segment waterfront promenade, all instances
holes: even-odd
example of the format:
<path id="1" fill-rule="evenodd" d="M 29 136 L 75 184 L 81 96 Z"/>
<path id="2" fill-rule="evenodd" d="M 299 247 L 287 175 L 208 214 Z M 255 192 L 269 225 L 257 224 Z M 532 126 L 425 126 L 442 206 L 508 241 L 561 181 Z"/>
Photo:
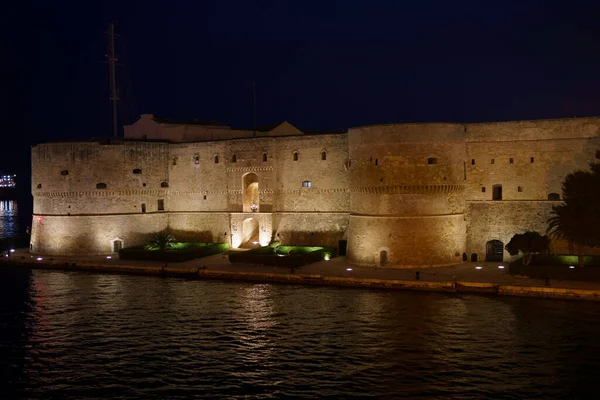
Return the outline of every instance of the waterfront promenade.
<path id="1" fill-rule="evenodd" d="M 486 262 L 475 263 L 469 262 L 447 267 L 433 268 L 414 268 L 400 269 L 359 267 L 347 263 L 345 257 L 338 257 L 299 267 L 292 270 L 288 267 L 275 267 L 252 264 L 230 263 L 227 254 L 220 254 L 179 263 L 168 263 L 157 261 L 143 261 L 123 260 L 98 256 L 43 257 L 39 260 L 25 249 L 17 249 L 9 258 L 3 258 L 5 262 L 27 268 L 56 269 L 172 276 L 200 279 L 244 280 L 257 282 L 386 288 L 393 289 L 491 293 L 501 295 L 566 298 L 600 300 L 600 282 L 565 280 L 544 280 L 510 275 L 508 271 L 508 263 Z M 506 268 L 500 269 L 500 264 Z"/>

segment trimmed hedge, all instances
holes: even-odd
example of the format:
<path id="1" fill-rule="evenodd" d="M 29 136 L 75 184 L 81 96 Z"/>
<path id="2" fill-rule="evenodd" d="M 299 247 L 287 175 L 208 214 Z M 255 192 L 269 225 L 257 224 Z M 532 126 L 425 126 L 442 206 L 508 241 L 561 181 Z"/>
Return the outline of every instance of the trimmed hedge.
<path id="1" fill-rule="evenodd" d="M 324 259 L 327 253 L 331 257 L 335 256 L 336 248 L 326 247 L 298 246 L 279 246 L 276 248 L 266 246 L 243 252 L 233 253 L 229 253 L 229 260 L 233 263 L 244 263 L 259 264 L 273 266 L 279 266 L 296 267 L 320 261 Z"/>
<path id="2" fill-rule="evenodd" d="M 522 257 L 510 263 L 509 268 L 509 272 L 514 275 L 523 275 L 532 278 L 542 279 L 546 278 L 562 280 L 575 280 L 600 281 L 600 256 L 584 256 L 584 268 L 579 267 L 577 261 L 577 256 L 566 255 L 534 254 L 530 265 L 526 266 L 522 264 Z M 574 266 L 573 270 L 568 266 Z"/>
<path id="3" fill-rule="evenodd" d="M 578 266 L 578 257 L 573 255 L 563 255 L 541 254 L 535 254 L 532 259 L 531 264 L 538 265 L 564 265 L 568 266 L 571 265 Z M 584 265 L 589 266 L 600 267 L 600 256 L 584 256 Z"/>
<path id="4" fill-rule="evenodd" d="M 120 249 L 118 258 L 126 260 L 163 261 L 172 262 L 181 262 L 212 255 L 222 253 L 228 250 L 229 246 L 227 243 L 193 243 L 179 242 L 173 244 L 173 248 L 165 251 L 155 250 L 148 250 L 146 245 Z"/>

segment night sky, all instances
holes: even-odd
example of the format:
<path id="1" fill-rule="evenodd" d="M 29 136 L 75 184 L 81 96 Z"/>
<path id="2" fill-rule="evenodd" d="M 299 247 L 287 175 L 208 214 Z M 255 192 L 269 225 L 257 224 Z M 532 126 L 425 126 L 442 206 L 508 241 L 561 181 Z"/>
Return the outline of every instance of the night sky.
<path id="1" fill-rule="evenodd" d="M 252 81 L 256 81 L 258 125 L 274 124 L 286 120 L 303 130 L 338 130 L 360 125 L 396 122 L 435 121 L 468 122 L 600 115 L 600 2 L 508 1 L 306 1 L 245 0 L 187 1 L 25 1 L 4 3 L 0 18 L 3 90 L 2 123 L 4 144 L 1 148 L 0 170 L 29 174 L 29 145 L 41 141 L 112 136 L 112 124 L 109 97 L 106 30 L 111 21 L 116 21 L 119 86 L 121 93 L 120 124 L 134 122 L 141 113 L 180 119 L 214 120 L 240 128 L 252 128 Z"/>

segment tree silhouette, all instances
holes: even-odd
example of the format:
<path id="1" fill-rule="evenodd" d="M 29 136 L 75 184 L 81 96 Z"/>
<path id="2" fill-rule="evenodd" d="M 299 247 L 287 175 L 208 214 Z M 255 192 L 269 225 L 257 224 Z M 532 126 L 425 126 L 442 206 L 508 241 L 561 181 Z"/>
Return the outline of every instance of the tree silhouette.
<path id="1" fill-rule="evenodd" d="M 509 254 L 513 256 L 518 255 L 520 251 L 524 255 L 522 261 L 524 265 L 529 265 L 533 254 L 548 251 L 550 240 L 548 236 L 543 236 L 537 232 L 526 232 L 522 234 L 515 234 L 510 241 L 505 247 Z"/>

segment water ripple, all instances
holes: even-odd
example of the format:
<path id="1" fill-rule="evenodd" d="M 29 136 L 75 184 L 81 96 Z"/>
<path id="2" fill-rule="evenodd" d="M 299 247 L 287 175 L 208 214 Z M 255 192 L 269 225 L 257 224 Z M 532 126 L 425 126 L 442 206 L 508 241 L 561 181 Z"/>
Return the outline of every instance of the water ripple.
<path id="1" fill-rule="evenodd" d="M 9 397 L 38 399 L 55 398 L 207 398 L 252 399 L 301 398 L 479 399 L 484 398 L 586 398 L 600 364 L 600 322 L 596 316 L 600 305 L 592 303 L 418 293 L 194 281 L 161 278 L 45 271 L 30 272 L 6 269 L 0 270 L 0 311 L 2 326 L 0 341 L 2 388 Z"/>

